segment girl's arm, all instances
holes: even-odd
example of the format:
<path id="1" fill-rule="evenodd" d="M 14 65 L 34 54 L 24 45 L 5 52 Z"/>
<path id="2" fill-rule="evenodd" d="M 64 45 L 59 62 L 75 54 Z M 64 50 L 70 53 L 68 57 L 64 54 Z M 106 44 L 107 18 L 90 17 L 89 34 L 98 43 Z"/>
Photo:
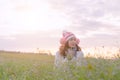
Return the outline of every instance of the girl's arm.
<path id="1" fill-rule="evenodd" d="M 63 59 L 59 52 L 56 52 L 55 59 L 55 66 L 58 67 L 60 66 L 62 61 L 63 61 Z"/>
<path id="2" fill-rule="evenodd" d="M 53 63 L 55 63 L 55 67 L 59 67 L 63 65 L 67 60 L 67 59 L 62 56 L 61 56 L 59 52 L 56 52 L 55 58 L 55 62 Z"/>
<path id="3" fill-rule="evenodd" d="M 84 53 L 81 51 L 77 51 L 77 65 L 80 66 L 83 64 L 84 60 Z"/>

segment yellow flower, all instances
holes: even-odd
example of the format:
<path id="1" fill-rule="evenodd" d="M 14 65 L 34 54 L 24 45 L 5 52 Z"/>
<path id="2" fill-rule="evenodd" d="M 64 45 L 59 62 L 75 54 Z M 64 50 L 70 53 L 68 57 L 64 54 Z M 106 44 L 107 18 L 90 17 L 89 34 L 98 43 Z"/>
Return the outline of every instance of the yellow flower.
<path id="1" fill-rule="evenodd" d="M 89 63 L 87 66 L 88 69 L 91 70 L 93 69 L 93 66 Z"/>

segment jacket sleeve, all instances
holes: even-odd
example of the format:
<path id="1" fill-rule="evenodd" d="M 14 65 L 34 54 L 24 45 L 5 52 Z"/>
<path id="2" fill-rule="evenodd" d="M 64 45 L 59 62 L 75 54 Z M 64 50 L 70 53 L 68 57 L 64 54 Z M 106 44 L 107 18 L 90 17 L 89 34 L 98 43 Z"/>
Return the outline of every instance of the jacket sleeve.
<path id="1" fill-rule="evenodd" d="M 58 53 L 60 52 L 56 52 L 55 56 L 55 60 L 54 64 L 55 62 L 55 67 L 57 67 L 61 66 L 61 65 L 64 61 L 65 59 Z"/>
<path id="2" fill-rule="evenodd" d="M 81 51 L 77 51 L 77 58 L 79 59 L 84 58 L 84 53 Z"/>
<path id="3" fill-rule="evenodd" d="M 82 51 L 78 51 L 77 54 L 77 65 L 80 66 L 84 63 L 84 53 Z"/>

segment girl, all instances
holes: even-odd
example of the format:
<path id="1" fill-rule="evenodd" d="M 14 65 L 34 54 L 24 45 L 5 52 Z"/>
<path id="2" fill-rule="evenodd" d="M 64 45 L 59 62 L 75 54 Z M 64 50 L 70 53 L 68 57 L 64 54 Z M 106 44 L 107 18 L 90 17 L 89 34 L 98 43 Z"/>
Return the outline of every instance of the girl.
<path id="1" fill-rule="evenodd" d="M 82 64 L 80 62 L 84 56 L 82 51 L 80 47 L 78 46 L 79 42 L 79 40 L 80 39 L 76 38 L 76 36 L 71 32 L 64 31 L 61 39 L 60 40 L 61 45 L 58 52 L 56 53 L 55 58 L 55 66 L 58 67 L 63 66 L 61 65 L 67 62 L 74 62 L 78 65 Z"/>

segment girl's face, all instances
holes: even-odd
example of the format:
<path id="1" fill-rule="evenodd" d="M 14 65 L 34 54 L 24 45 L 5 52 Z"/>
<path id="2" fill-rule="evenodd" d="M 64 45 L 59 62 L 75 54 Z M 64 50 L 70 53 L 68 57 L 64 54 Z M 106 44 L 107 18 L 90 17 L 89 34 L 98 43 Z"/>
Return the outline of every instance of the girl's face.
<path id="1" fill-rule="evenodd" d="M 72 48 L 76 47 L 76 39 L 77 38 L 73 37 L 69 39 L 68 41 L 68 45 L 71 49 Z"/>

